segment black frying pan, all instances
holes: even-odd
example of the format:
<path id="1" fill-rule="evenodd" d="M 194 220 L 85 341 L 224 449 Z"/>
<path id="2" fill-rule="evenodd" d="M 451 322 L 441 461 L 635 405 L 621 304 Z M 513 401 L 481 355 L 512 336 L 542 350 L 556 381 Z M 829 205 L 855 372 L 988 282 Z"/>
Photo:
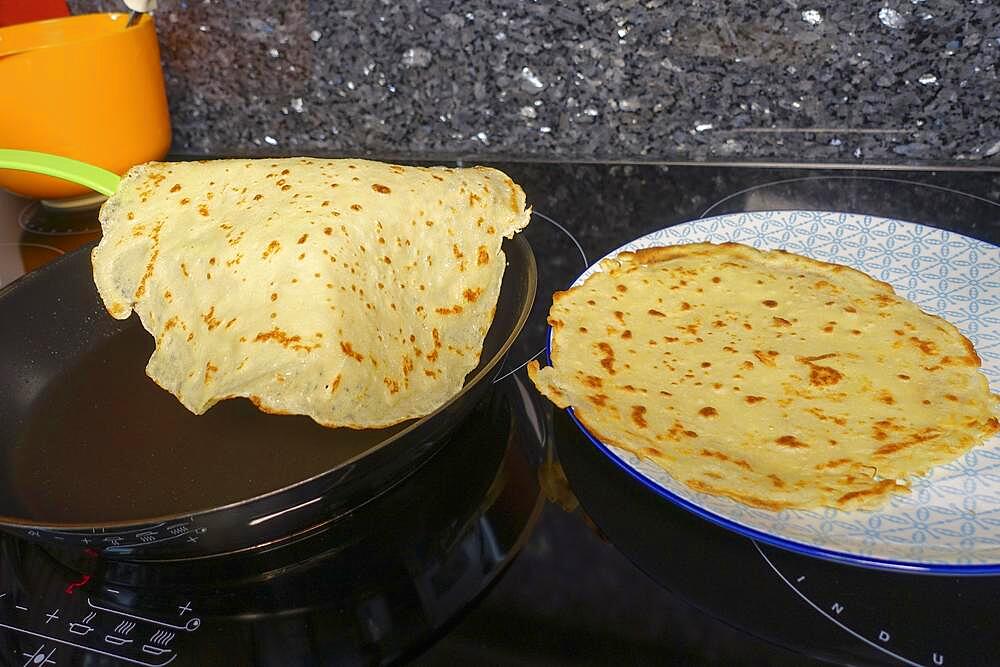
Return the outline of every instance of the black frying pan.
<path id="1" fill-rule="evenodd" d="M 214 555 L 267 543 L 322 524 L 386 491 L 426 462 L 489 389 L 497 367 L 528 318 L 536 290 L 536 266 L 530 246 L 521 236 L 503 243 L 508 262 L 492 326 L 486 336 L 479 366 L 467 376 L 464 390 L 432 415 L 383 430 L 325 429 L 306 417 L 262 414 L 245 399 L 223 401 L 201 416 L 193 415 L 145 376 L 144 369 L 154 343 L 134 316 L 122 322 L 105 312 L 92 280 L 90 245 L 70 254 L 0 289 L 0 349 L 4 352 L 0 388 L 0 528 L 37 541 L 93 548 L 110 556 L 156 560 Z"/>

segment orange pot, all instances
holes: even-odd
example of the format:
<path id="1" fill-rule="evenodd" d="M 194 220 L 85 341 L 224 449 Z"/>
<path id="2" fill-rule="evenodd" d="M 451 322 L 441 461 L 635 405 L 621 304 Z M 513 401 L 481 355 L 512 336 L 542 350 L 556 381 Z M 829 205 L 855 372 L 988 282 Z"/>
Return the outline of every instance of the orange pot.
<path id="1" fill-rule="evenodd" d="M 16 25 L 0 29 L 0 147 L 41 151 L 81 160 L 121 174 L 135 164 L 162 158 L 168 151 L 172 134 L 153 18 L 145 14 L 135 26 L 126 29 L 127 14 L 106 13 L 81 15 Z M 23 196 L 42 199 L 59 199 L 89 193 L 86 188 L 49 177 L 0 168 L 0 187 Z"/>

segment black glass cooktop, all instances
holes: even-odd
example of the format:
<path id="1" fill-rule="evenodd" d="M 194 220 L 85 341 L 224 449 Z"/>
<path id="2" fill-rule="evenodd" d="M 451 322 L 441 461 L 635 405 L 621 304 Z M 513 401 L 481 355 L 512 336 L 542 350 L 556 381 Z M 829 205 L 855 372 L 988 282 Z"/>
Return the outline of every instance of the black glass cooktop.
<path id="1" fill-rule="evenodd" d="M 1000 243 L 1000 172 L 975 171 L 838 170 L 712 166 L 513 163 L 497 165 L 522 184 L 537 214 L 526 232 L 537 257 L 540 274 L 539 296 L 531 322 L 497 378 L 496 390 L 442 452 L 397 489 L 324 531 L 233 558 L 155 565 L 112 562 L 92 552 L 58 552 L 9 538 L 0 539 L 0 663 L 13 665 L 184 664 L 361 664 L 410 661 L 423 665 L 482 664 L 547 665 L 628 664 L 743 665 L 874 664 L 943 665 L 996 664 L 1000 655 L 999 588 L 995 578 L 934 578 L 857 569 L 782 552 L 719 529 L 642 491 L 586 444 L 563 416 L 538 398 L 520 367 L 543 347 L 550 294 L 569 285 L 586 264 L 634 237 L 680 222 L 728 212 L 785 209 L 832 210 L 900 218 Z M 45 211 L 38 205 L 0 194 L 0 284 L 96 236 L 92 216 Z"/>

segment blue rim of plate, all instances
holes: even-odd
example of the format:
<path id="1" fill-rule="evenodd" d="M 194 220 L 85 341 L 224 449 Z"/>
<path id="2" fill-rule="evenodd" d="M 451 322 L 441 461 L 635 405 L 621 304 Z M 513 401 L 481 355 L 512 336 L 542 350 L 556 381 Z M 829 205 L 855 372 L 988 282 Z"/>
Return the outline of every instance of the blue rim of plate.
<path id="1" fill-rule="evenodd" d="M 571 406 L 564 410 L 575 425 L 595 447 L 618 467 L 655 494 L 703 519 L 730 531 L 756 541 L 795 553 L 857 567 L 923 575 L 952 575 L 983 576 L 1000 574 L 1000 563 L 973 564 L 924 563 L 866 556 L 821 547 L 771 534 L 745 525 L 706 509 L 678 495 L 642 474 L 626 462 L 591 432 L 577 417 Z M 600 258 L 585 270 L 570 283 L 570 287 L 576 284 L 605 258 L 614 257 L 623 247 L 658 231 L 654 230 L 621 245 Z M 789 214 L 798 212 L 840 214 L 834 211 L 809 211 L 796 209 L 792 210 L 754 211 L 761 214 L 772 213 Z M 551 325 L 548 330 L 545 354 L 547 365 L 552 365 L 551 351 L 552 331 Z M 738 214 L 729 213 L 679 223 L 671 227 L 718 218 L 730 217 Z M 986 244 L 979 239 L 949 231 L 947 232 Z M 907 223 L 917 225 L 921 223 Z"/>

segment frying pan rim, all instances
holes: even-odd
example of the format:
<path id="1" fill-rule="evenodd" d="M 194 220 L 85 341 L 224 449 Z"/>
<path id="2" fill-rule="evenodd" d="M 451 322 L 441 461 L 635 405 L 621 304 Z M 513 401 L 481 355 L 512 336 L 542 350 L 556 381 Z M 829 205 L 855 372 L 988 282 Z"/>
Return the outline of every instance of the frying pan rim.
<path id="1" fill-rule="evenodd" d="M 504 357 L 520 334 L 531 313 L 537 293 L 538 276 L 536 258 L 529 242 L 522 234 L 516 234 L 511 238 L 504 239 L 501 250 L 517 248 L 524 261 L 523 276 L 527 281 L 525 296 L 521 301 L 517 315 L 506 337 L 494 355 L 484 364 L 477 365 L 478 370 L 472 378 L 467 378 L 461 390 L 431 413 L 413 421 L 404 428 L 376 445 L 334 466 L 309 477 L 297 480 L 279 488 L 221 505 L 197 510 L 133 519 L 83 523 L 51 521 L 31 521 L 0 514 L 0 527 L 30 530 L 60 531 L 73 532 L 116 529 L 130 529 L 179 521 L 187 521 L 199 516 L 218 513 L 264 500 L 270 497 L 290 492 L 297 487 L 305 486 L 356 462 L 373 453 L 389 446 L 429 422 L 465 396 L 474 387 L 487 380 L 490 373 Z M 96 244 L 96 240 L 64 255 L 37 270 L 23 276 L 0 288 L 0 301 L 18 286 L 42 278 L 64 261 L 82 253 L 89 253 Z M 516 277 L 506 267 L 500 290 Z M 505 251 L 505 261 L 509 260 Z"/>

